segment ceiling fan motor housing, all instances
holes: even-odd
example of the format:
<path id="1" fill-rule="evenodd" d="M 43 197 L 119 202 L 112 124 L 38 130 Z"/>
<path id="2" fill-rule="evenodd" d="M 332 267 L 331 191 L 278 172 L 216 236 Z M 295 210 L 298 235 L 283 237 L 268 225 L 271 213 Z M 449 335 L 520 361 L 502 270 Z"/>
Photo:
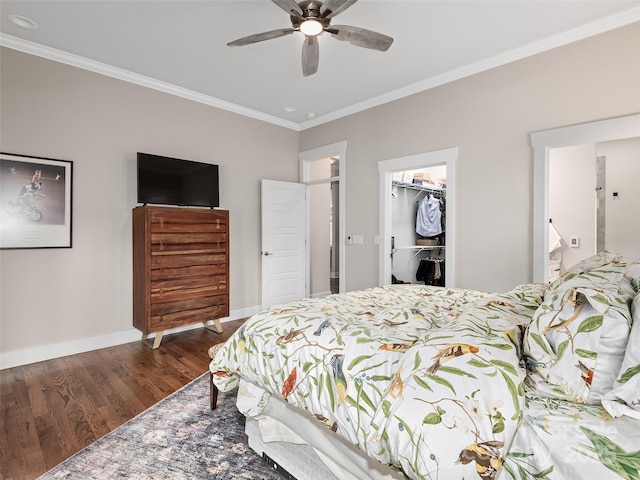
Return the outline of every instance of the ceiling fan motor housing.
<path id="1" fill-rule="evenodd" d="M 323 18 L 321 15 L 321 8 L 323 4 L 321 1 L 315 0 L 305 0 L 298 3 L 298 5 L 301 9 L 303 13 L 302 17 L 294 15 L 290 15 L 291 22 L 294 29 L 299 30 L 300 24 L 307 20 L 315 20 L 321 23 L 324 29 L 330 25 L 331 18 Z"/>

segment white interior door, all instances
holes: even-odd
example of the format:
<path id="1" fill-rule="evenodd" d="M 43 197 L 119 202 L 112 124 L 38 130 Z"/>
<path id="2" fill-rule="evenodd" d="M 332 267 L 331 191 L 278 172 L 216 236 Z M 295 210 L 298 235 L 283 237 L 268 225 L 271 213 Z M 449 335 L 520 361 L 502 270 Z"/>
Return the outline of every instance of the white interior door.
<path id="1" fill-rule="evenodd" d="M 302 184 L 262 179 L 261 184 L 261 228 L 262 308 L 304 298 L 305 294 L 306 266 L 306 186 Z"/>

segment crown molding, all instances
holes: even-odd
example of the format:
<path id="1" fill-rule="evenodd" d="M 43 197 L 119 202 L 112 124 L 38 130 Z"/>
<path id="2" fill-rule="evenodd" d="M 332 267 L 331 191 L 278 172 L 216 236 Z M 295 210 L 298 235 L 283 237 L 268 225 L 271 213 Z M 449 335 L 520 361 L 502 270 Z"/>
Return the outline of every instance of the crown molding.
<path id="1" fill-rule="evenodd" d="M 248 117 L 297 131 L 301 131 L 418 93 L 479 73 L 603 33 L 640 21 L 640 7 L 635 7 L 625 11 L 568 31 L 544 39 L 435 76 L 312 119 L 299 123 L 289 121 L 178 86 L 83 57 L 22 39 L 0 32 L 0 45 L 9 48 L 146 87 Z"/>
<path id="2" fill-rule="evenodd" d="M 100 62 L 6 34 L 0 32 L 0 46 L 9 48 L 75 67 L 135 84 L 173 95 L 203 104 L 290 129 L 299 131 L 299 124 L 289 121 L 207 95 L 169 83 Z"/>
<path id="3" fill-rule="evenodd" d="M 444 73 L 350 106 L 313 119 L 300 124 L 300 131 L 332 121 L 424 91 L 479 73 L 572 43 L 640 21 L 640 6 L 628 10 L 591 23 L 497 55 Z"/>

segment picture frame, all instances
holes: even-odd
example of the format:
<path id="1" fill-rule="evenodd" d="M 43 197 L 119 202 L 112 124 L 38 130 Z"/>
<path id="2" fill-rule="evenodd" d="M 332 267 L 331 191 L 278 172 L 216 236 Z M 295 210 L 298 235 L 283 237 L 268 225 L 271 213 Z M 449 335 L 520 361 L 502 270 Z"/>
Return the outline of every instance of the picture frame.
<path id="1" fill-rule="evenodd" d="M 72 248 L 72 195 L 73 165 L 72 161 L 7 153 L 0 152 L 0 249 L 61 248 Z"/>

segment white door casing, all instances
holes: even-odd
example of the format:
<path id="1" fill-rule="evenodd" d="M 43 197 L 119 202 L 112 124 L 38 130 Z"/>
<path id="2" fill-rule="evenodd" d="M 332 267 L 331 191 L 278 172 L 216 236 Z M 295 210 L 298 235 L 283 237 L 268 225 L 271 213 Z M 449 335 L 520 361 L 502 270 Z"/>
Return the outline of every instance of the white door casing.
<path id="1" fill-rule="evenodd" d="M 302 184 L 262 179 L 261 184 L 261 250 L 262 290 L 262 309 L 278 304 L 305 298 L 306 264 L 305 260 L 306 250 L 306 186 Z"/>

